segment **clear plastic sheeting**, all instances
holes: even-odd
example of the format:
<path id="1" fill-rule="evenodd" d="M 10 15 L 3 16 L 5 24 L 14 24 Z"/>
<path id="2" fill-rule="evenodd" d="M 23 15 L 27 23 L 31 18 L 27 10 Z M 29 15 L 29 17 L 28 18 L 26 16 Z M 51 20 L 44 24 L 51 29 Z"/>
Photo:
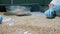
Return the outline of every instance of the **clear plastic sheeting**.
<path id="1" fill-rule="evenodd" d="M 5 23 L 6 23 L 6 25 L 10 26 L 14 26 L 14 22 L 12 22 L 14 19 L 10 17 L 5 16 L 5 18 L 4 16 L 2 22 Z"/>
<path id="2" fill-rule="evenodd" d="M 7 13 L 11 14 L 18 15 L 30 14 L 30 11 L 31 7 L 23 6 L 6 6 L 7 12 Z"/>
<path id="3" fill-rule="evenodd" d="M 3 21 L 1 22 L 6 22 L 11 21 L 12 18 L 8 17 L 3 17 Z"/>

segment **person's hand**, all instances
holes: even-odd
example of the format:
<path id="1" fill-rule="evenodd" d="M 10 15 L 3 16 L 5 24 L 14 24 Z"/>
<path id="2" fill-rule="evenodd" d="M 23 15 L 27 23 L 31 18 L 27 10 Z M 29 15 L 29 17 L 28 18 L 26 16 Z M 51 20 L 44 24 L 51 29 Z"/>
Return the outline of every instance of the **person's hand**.
<path id="1" fill-rule="evenodd" d="M 49 8 L 53 8 L 54 6 L 55 5 L 51 3 L 50 5 L 49 3 Z"/>
<path id="2" fill-rule="evenodd" d="M 43 13 L 48 17 L 55 17 L 53 15 L 55 14 L 54 10 L 51 8 L 47 10 Z"/>

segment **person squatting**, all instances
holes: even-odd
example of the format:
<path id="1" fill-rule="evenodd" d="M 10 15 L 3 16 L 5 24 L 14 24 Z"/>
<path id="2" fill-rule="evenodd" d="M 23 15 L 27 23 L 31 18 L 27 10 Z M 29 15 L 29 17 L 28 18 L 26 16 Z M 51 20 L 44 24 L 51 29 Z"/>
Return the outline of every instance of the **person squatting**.
<path id="1" fill-rule="evenodd" d="M 56 16 L 56 12 L 59 11 L 60 11 L 60 0 L 52 0 L 49 5 L 49 9 L 44 12 L 44 13 L 47 17 L 51 18 Z"/>

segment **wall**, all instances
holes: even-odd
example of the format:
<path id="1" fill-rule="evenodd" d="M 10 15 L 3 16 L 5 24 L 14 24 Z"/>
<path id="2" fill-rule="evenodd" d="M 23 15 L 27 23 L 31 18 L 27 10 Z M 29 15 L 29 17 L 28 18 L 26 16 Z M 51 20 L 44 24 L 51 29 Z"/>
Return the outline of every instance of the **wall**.
<path id="1" fill-rule="evenodd" d="M 12 2 L 10 1 L 13 1 L 13 5 L 18 5 L 25 4 L 29 4 L 33 5 L 34 4 L 45 5 L 50 4 L 48 3 L 52 0 L 0 0 L 0 4 L 6 4 L 11 5 Z"/>
<path id="2" fill-rule="evenodd" d="M 38 11 L 42 9 L 43 10 L 42 8 L 44 8 L 43 6 L 47 6 L 50 3 L 51 0 L 13 0 L 13 2 L 11 2 L 11 0 L 0 0 L 0 5 L 6 5 L 7 6 L 7 5 L 11 5 L 12 4 L 12 5 L 32 5 L 32 9 L 31 9 L 32 11 L 37 11 L 38 10 Z M 12 3 L 13 3 L 13 4 Z"/>

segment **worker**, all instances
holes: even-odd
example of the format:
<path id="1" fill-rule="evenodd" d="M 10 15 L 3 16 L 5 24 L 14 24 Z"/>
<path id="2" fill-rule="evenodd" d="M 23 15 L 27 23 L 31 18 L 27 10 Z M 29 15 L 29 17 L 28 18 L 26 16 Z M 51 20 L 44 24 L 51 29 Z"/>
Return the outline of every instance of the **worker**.
<path id="1" fill-rule="evenodd" d="M 60 11 L 60 0 L 52 0 L 49 5 L 49 9 L 44 12 L 44 13 L 48 18 L 52 18 L 56 16 L 56 12 L 59 11 Z"/>

